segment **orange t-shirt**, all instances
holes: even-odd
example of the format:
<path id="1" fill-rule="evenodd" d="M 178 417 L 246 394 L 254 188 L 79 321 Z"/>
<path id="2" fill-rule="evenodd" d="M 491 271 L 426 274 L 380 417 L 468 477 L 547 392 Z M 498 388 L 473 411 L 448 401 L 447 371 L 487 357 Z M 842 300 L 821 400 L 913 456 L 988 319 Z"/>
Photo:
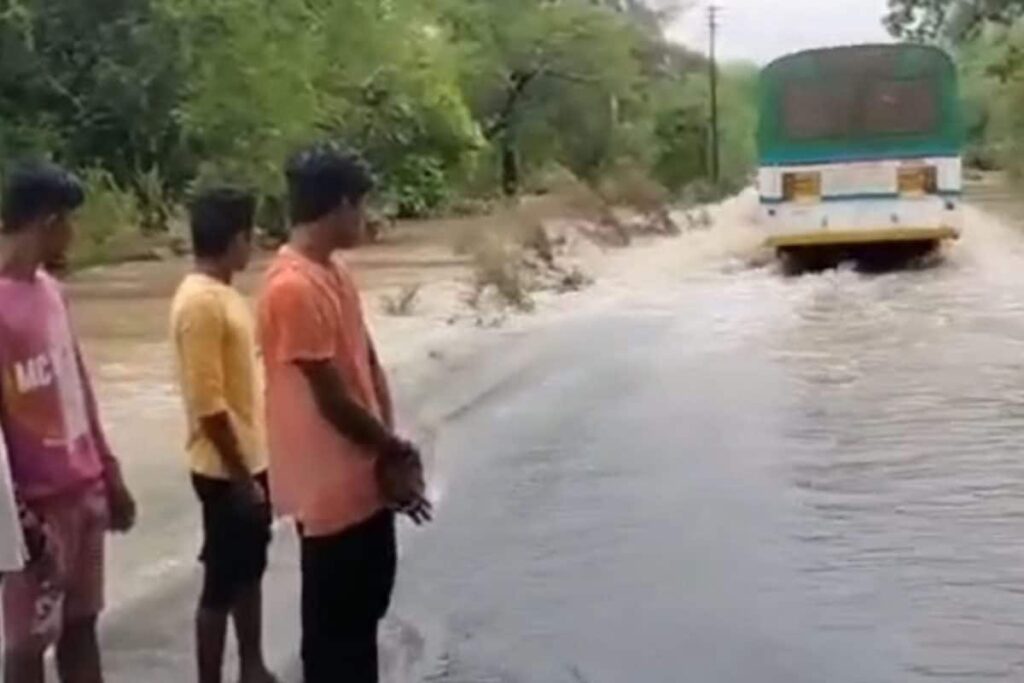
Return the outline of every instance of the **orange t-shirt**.
<path id="1" fill-rule="evenodd" d="M 307 380 L 295 362 L 300 361 L 330 361 L 341 378 L 350 398 L 383 421 L 385 417 L 375 385 L 371 354 L 371 344 L 355 282 L 345 264 L 339 258 L 331 268 L 318 264 L 286 246 L 282 248 L 269 268 L 258 309 L 259 337 L 266 369 L 266 403 L 272 497 L 280 513 L 296 517 L 307 536 L 330 536 L 373 517 L 384 505 L 377 483 L 373 456 L 341 434 L 323 418 Z"/>

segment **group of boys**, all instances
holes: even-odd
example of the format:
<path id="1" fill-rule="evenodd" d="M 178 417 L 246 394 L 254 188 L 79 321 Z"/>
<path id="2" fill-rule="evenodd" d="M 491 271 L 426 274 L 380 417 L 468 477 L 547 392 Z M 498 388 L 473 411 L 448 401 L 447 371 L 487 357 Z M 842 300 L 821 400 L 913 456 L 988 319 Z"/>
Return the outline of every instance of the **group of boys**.
<path id="1" fill-rule="evenodd" d="M 418 448 L 396 434 L 393 400 L 366 323 L 354 279 L 338 252 L 356 245 L 361 238 L 373 177 L 358 157 L 328 143 L 296 153 L 286 167 L 291 234 L 266 271 L 255 315 L 232 282 L 250 263 L 257 201 L 250 192 L 223 186 L 199 192 L 189 206 L 195 268 L 182 281 L 171 307 L 171 334 L 188 426 L 187 450 L 193 487 L 202 511 L 204 578 L 195 622 L 198 683 L 220 683 L 229 621 L 235 627 L 242 683 L 275 683 L 262 649 L 262 581 L 267 568 L 274 512 L 294 519 L 301 538 L 302 661 L 306 683 L 360 683 L 378 681 L 377 629 L 389 606 L 397 568 L 395 514 L 405 514 L 418 524 L 431 519 Z M 26 164 L 9 171 L 3 192 L 0 243 L 0 429 L 0 535 L 0 569 L 3 593 L 5 683 L 42 683 L 46 651 L 55 646 L 57 670 L 63 683 L 100 683 L 103 678 L 96 622 L 103 608 L 104 542 L 107 532 L 128 532 L 135 525 L 136 505 L 102 429 L 91 384 L 60 287 L 48 266 L 64 262 L 73 236 L 75 211 L 86 201 L 82 185 L 73 175 L 51 164 Z"/>

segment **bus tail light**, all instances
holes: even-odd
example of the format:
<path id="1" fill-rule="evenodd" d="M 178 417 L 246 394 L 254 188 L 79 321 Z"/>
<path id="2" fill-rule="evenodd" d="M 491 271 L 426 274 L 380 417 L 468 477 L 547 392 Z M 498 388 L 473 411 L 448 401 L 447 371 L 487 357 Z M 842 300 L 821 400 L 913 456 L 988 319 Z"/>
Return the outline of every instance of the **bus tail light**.
<path id="1" fill-rule="evenodd" d="M 938 194 L 938 174 L 935 166 L 904 166 L 899 169 L 898 176 L 898 189 L 901 196 L 917 197 Z"/>
<path id="2" fill-rule="evenodd" d="M 785 201 L 812 202 L 820 200 L 822 187 L 821 176 L 820 172 L 798 172 L 796 173 L 784 173 L 783 178 L 783 196 Z"/>

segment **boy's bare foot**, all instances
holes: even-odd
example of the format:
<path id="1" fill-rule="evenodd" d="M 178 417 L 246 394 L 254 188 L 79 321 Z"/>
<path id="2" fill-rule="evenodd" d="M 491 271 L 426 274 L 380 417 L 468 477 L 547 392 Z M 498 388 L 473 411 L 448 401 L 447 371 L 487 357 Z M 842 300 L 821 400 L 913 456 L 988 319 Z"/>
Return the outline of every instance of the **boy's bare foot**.
<path id="1" fill-rule="evenodd" d="M 247 674 L 242 674 L 239 679 L 239 683 L 280 683 L 280 680 L 272 673 L 267 668 Z"/>

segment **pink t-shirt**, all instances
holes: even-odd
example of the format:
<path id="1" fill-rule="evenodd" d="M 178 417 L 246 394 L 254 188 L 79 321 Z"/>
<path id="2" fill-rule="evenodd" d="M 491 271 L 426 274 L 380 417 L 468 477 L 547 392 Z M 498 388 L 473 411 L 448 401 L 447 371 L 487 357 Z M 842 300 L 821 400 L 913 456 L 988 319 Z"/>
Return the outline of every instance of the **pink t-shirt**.
<path id="1" fill-rule="evenodd" d="M 102 477 L 104 459 L 110 454 L 96 419 L 95 404 L 88 378 L 85 373 L 60 286 L 50 275 L 41 271 L 32 282 L 0 277 L 0 420 L 8 449 L 12 478 L 19 496 L 28 503 L 86 490 Z"/>
<path id="2" fill-rule="evenodd" d="M 284 246 L 269 269 L 259 305 L 259 334 L 266 370 L 266 401 L 272 497 L 280 512 L 294 516 L 303 526 L 305 536 L 329 536 L 366 520 L 382 509 L 383 503 L 375 475 L 374 455 L 347 439 L 322 417 L 307 381 L 296 363 L 303 361 L 328 361 L 335 368 L 350 398 L 380 420 L 388 422 L 387 407 L 383 405 L 383 377 L 375 377 L 371 354 L 371 343 L 356 285 L 340 257 L 332 267 L 325 267 L 306 258 L 290 248 Z"/>

